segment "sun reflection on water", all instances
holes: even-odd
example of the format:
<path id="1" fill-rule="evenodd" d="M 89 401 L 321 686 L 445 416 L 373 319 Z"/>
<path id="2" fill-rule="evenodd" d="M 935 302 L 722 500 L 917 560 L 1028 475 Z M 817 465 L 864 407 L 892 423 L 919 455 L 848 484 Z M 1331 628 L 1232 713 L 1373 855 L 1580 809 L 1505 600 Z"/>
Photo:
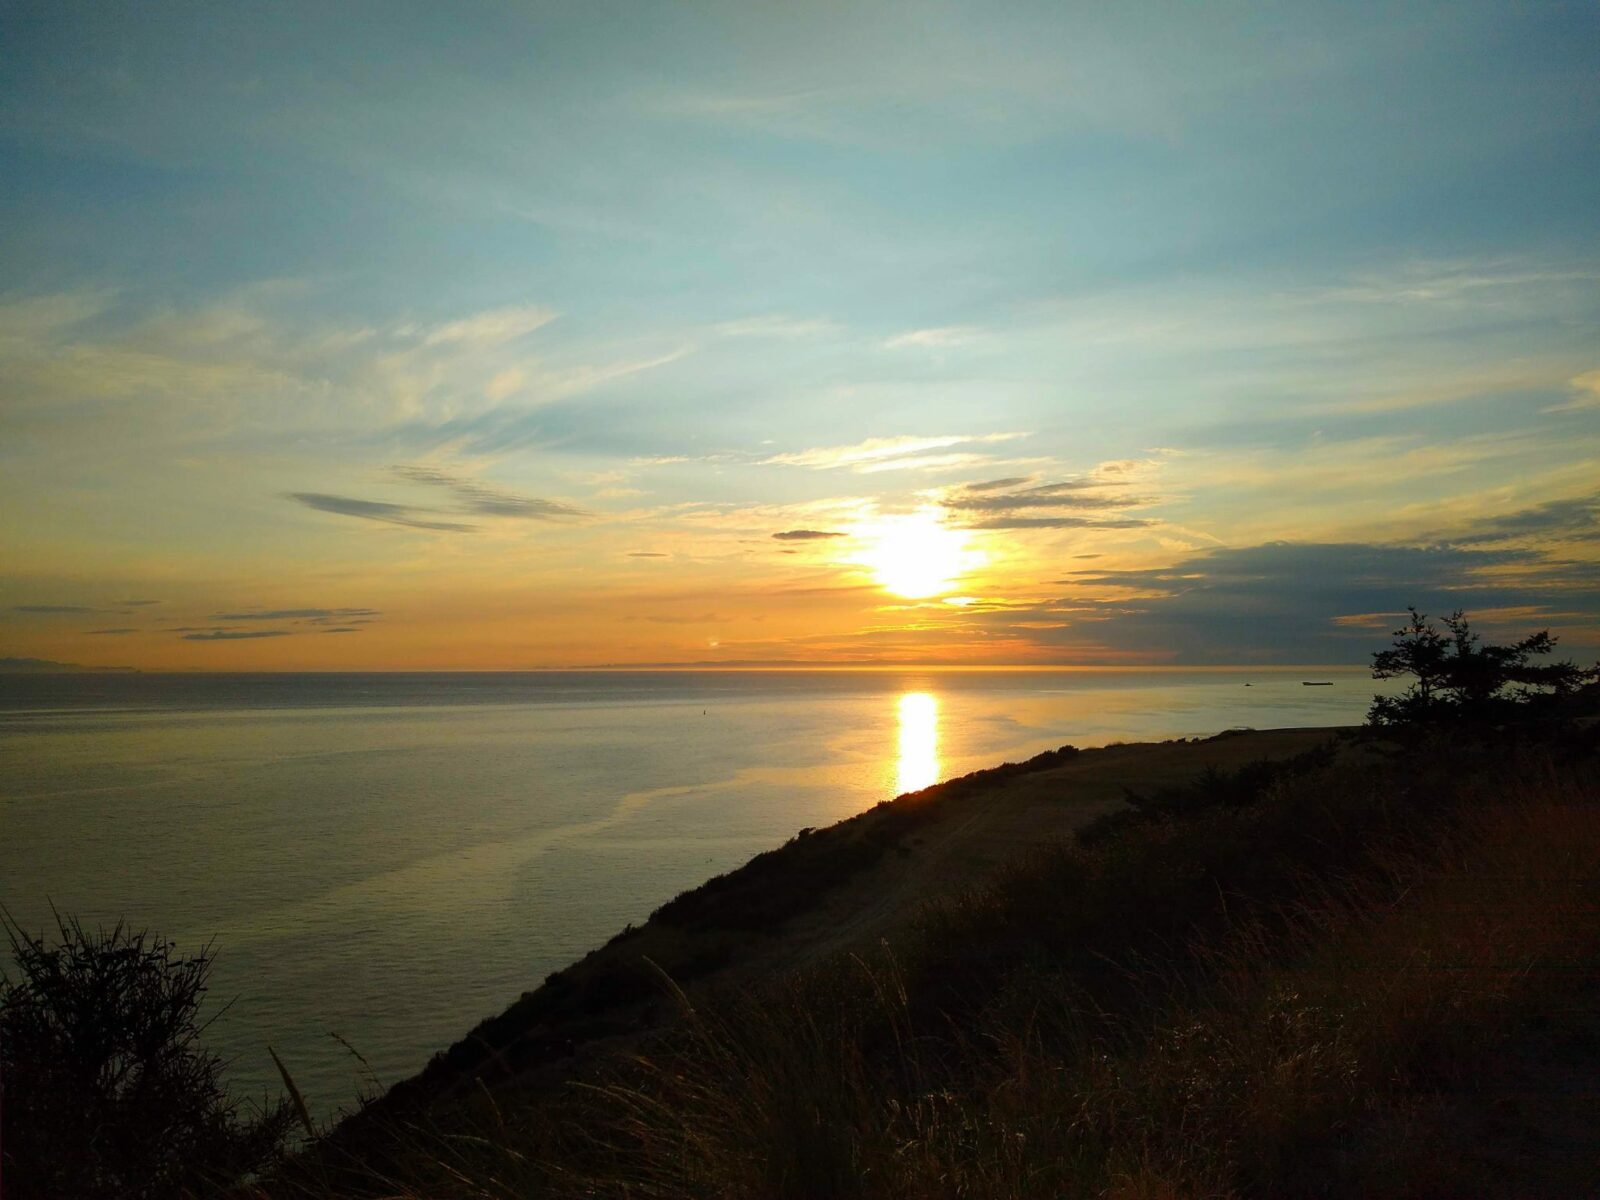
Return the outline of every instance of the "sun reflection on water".
<path id="1" fill-rule="evenodd" d="M 934 695 L 917 692 L 900 695 L 898 703 L 899 725 L 897 791 L 902 793 L 921 789 L 939 781 L 940 763 L 938 755 L 938 701 Z"/>

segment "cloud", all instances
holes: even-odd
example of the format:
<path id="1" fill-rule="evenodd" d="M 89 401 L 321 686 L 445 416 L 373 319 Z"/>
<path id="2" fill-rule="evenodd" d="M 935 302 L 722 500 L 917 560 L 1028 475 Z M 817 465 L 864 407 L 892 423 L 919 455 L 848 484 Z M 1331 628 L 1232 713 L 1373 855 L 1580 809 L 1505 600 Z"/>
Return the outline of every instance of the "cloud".
<path id="1" fill-rule="evenodd" d="M 447 489 L 457 498 L 461 511 L 478 515 L 511 517 L 544 520 L 587 515 L 582 510 L 560 502 L 541 498 L 520 496 L 444 469 L 417 465 L 404 465 L 391 468 L 393 474 L 410 482 Z"/>
<path id="2" fill-rule="evenodd" d="M 1087 613 L 1068 623 L 1072 638 L 1090 633 L 1105 646 L 1123 651 L 1157 651 L 1174 661 L 1191 663 L 1262 662 L 1306 663 L 1363 661 L 1372 649 L 1373 618 L 1416 604 L 1426 612 L 1520 610 L 1523 623 L 1546 624 L 1564 612 L 1600 610 L 1600 581 L 1529 550 L 1387 544 L 1269 542 L 1261 545 L 1212 549 L 1157 568 L 1079 571 L 1068 583 L 1071 591 L 1051 604 L 1074 606 Z M 1041 632 L 1031 635 L 1049 642 L 1055 635 Z"/>
<path id="3" fill-rule="evenodd" d="M 1018 489 L 1013 486 L 1022 480 L 1001 480 L 946 490 L 939 501 L 969 528 L 996 530 L 1083 528 L 1137 528 L 1156 524 L 1150 519 L 1114 515 L 1155 502 L 1150 498 L 1122 494 L 1128 482 L 1121 477 L 1131 473 L 1134 463 L 1114 462 L 1100 464 L 1090 475 Z M 1107 514 L 1099 516 L 1067 516 L 1051 509 Z"/>
<path id="4" fill-rule="evenodd" d="M 1574 394 L 1566 401 L 1543 409 L 1543 413 L 1556 413 L 1595 409 L 1600 409 L 1600 368 L 1577 376 L 1569 382 Z"/>
<path id="5" fill-rule="evenodd" d="M 136 628 L 122 627 L 124 628 L 111 628 L 85 631 L 90 635 L 124 635 L 139 632 Z"/>
<path id="6" fill-rule="evenodd" d="M 182 640 L 209 641 L 242 640 L 291 636 L 292 630 L 254 630 L 248 631 L 214 630 L 207 632 L 185 633 Z"/>
<path id="7" fill-rule="evenodd" d="M 368 608 L 304 608 L 298 609 L 263 610 L 213 614 L 213 620 L 234 621 L 267 621 L 291 619 L 312 619 L 370 617 L 381 615 L 380 611 Z"/>
<path id="8" fill-rule="evenodd" d="M 471 525 L 425 519 L 412 515 L 422 510 L 409 506 L 352 498 L 329 494 L 296 492 L 286 494 L 288 498 L 315 510 L 388 524 L 420 529 L 455 532 L 467 532 L 477 528 Z"/>
<path id="9" fill-rule="evenodd" d="M 957 452 L 944 454 L 912 455 L 863 464 L 855 468 L 858 473 L 865 474 L 904 470 L 946 470 L 964 467 L 976 467 L 990 461 L 990 456 L 981 453 Z"/>
<path id="10" fill-rule="evenodd" d="M 1456 545 L 1479 545 L 1535 537 L 1587 541 L 1600 540 L 1600 490 L 1585 495 L 1560 499 L 1529 508 L 1476 521 L 1470 532 L 1452 537 L 1439 535 L 1438 539 Z"/>
<path id="11" fill-rule="evenodd" d="M 105 611 L 91 607 L 71 605 L 20 605 L 12 607 L 10 611 L 21 613 L 36 614 L 88 614 Z"/>
<path id="12" fill-rule="evenodd" d="M 787 541 L 807 541 L 832 539 L 846 536 L 843 532 L 805 529 L 794 529 L 771 534 L 773 539 Z"/>
<path id="13" fill-rule="evenodd" d="M 1320 298 L 1362 304 L 1455 303 L 1479 293 L 1513 291 L 1562 283 L 1586 284 L 1595 280 L 1593 271 L 1539 268 L 1520 263 L 1463 262 L 1415 262 L 1406 264 L 1400 271 L 1386 274 L 1359 276 L 1351 283 L 1322 290 Z"/>
<path id="14" fill-rule="evenodd" d="M 490 348 L 528 335 L 555 320 L 559 314 L 550 309 L 538 306 L 519 306 L 487 311 L 436 326 L 427 332 L 422 339 L 425 345 L 453 344 L 476 348 Z"/>
<path id="15" fill-rule="evenodd" d="M 628 557 L 637 558 L 665 558 L 669 556 L 663 552 L 640 551 L 628 552 Z"/>
<path id="16" fill-rule="evenodd" d="M 1094 510 L 1127 508 L 1149 503 L 1149 499 L 1130 497 L 1085 494 L 1081 491 L 1071 489 L 1073 485 L 1050 485 L 1044 488 L 1030 489 L 1025 492 L 982 495 L 960 495 L 944 498 L 944 507 L 963 511 L 1000 512 L 1023 509 L 1064 508 Z"/>
<path id="17" fill-rule="evenodd" d="M 839 328 L 836 323 L 825 319 L 799 319 L 778 315 L 769 315 L 741 319 L 720 323 L 714 327 L 715 332 L 723 337 L 750 338 L 794 339 L 818 336 L 837 332 Z"/>
<path id="18" fill-rule="evenodd" d="M 1031 476 L 1013 476 L 997 479 L 965 484 L 963 490 L 970 493 L 983 492 L 1007 488 L 1013 488 L 1030 481 Z"/>
<path id="19" fill-rule="evenodd" d="M 912 330 L 887 339 L 883 344 L 884 349 L 925 348 L 944 348 L 970 342 L 978 336 L 979 330 L 969 326 L 946 326 Z"/>
<path id="20" fill-rule="evenodd" d="M 111 293 L 101 290 L 74 293 L 60 293 L 13 299 L 0 302 L 0 351 L 31 350 L 42 343 L 56 341 L 105 311 L 112 299 Z"/>
<path id="21" fill-rule="evenodd" d="M 359 633 L 364 631 L 362 628 L 354 626 L 336 626 L 322 629 L 318 632 L 332 634 Z"/>
<path id="22" fill-rule="evenodd" d="M 117 602 L 118 606 L 129 607 L 142 607 L 155 605 L 159 605 L 163 601 L 156 599 L 136 599 L 132 600 L 122 600 Z"/>
<path id="23" fill-rule="evenodd" d="M 1333 618 L 1333 625 L 1372 631 L 1386 632 L 1394 628 L 1407 615 L 1403 610 L 1372 613 L 1357 613 L 1338 616 Z"/>
<path id="24" fill-rule="evenodd" d="M 0 657 L 0 671 L 11 672 L 19 672 L 69 670 L 77 669 L 79 664 L 31 657 Z"/>
<path id="25" fill-rule="evenodd" d="M 782 453 L 759 460 L 760 465 L 791 465 L 823 470 L 845 467 L 861 472 L 886 469 L 886 465 L 897 460 L 904 461 L 928 452 L 957 446 L 1000 443 L 1030 436 L 1024 432 L 1002 432 L 978 435 L 905 436 L 867 439 L 848 445 L 810 448 L 802 451 Z"/>
<path id="26" fill-rule="evenodd" d="M 980 530 L 1056 529 L 1069 528 L 1117 529 L 1142 528 L 1158 524 L 1155 520 L 1138 518 L 1107 518 L 1007 515 L 984 518 L 976 521 L 967 522 L 965 527 Z"/>

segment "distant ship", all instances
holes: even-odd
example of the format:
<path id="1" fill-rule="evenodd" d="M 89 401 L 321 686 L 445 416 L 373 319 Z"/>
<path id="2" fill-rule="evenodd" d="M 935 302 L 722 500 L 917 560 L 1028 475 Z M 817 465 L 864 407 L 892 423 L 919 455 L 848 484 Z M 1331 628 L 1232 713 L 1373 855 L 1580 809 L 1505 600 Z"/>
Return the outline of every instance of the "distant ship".
<path id="1" fill-rule="evenodd" d="M 1312 686 L 1316 687 L 1329 686 L 1333 686 L 1332 681 L 1302 681 L 1302 686 Z"/>

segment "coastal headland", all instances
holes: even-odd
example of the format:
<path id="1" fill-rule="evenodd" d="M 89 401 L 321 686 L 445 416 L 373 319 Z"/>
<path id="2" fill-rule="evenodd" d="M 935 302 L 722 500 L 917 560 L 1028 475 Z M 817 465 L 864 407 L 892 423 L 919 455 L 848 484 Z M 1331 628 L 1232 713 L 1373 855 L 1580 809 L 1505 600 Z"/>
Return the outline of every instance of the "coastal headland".
<path id="1" fill-rule="evenodd" d="M 1283 760 L 1332 743 L 1339 729 L 1230 730 L 1208 738 L 1053 750 L 1023 762 L 1002 764 L 893 798 L 829 827 L 799 831 L 791 841 L 664 904 L 642 926 L 628 928 L 478 1026 L 434 1060 L 424 1072 L 392 1089 L 376 1108 L 435 1102 L 485 1080 L 541 1086 L 563 1079 L 599 1054 L 618 1048 L 669 1016 L 668 986 L 698 991 L 743 987 L 874 944 L 913 918 L 922 906 L 973 887 L 1043 845 L 1068 837 L 1097 817 L 1126 808 L 1126 796 L 1184 785 L 1206 771 L 1233 771 L 1251 763 Z"/>
<path id="2" fill-rule="evenodd" d="M 827 828 L 811 829 L 672 900 L 471 1030 L 414 1078 L 372 1098 L 289 1165 L 283 1195 L 522 1196 L 779 1196 L 1571 1195 L 1594 1180 L 1593 1097 L 1600 1074 L 1600 794 L 1594 789 L 1600 741 L 1592 718 L 1398 736 L 1332 729 L 1231 730 L 1208 738 L 1052 751 L 904 794 Z"/>

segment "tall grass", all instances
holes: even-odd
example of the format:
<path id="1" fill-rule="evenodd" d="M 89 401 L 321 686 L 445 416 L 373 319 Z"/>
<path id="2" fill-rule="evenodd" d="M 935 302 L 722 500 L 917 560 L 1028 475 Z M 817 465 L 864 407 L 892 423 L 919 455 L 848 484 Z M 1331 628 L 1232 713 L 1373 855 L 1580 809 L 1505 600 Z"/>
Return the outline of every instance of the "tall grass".
<path id="1" fill-rule="evenodd" d="M 428 1125 L 393 1130 L 381 1180 L 366 1162 L 309 1188 L 401 1196 L 828 1197 L 1245 1196 L 1451 1194 L 1479 1186 L 1448 1155 L 1450 1098 L 1515 1022 L 1555 990 L 1591 986 L 1600 945 L 1600 810 L 1590 761 L 1562 762 L 1544 750 L 1452 747 L 1398 762 L 1345 760 L 1276 781 L 1251 803 L 1204 806 L 1114 831 L 1090 846 L 1051 846 L 984 888 L 928 910 L 907 937 L 741 995 L 691 999 L 662 982 L 683 1015 L 666 1035 L 557 1096 L 485 1095 Z"/>

